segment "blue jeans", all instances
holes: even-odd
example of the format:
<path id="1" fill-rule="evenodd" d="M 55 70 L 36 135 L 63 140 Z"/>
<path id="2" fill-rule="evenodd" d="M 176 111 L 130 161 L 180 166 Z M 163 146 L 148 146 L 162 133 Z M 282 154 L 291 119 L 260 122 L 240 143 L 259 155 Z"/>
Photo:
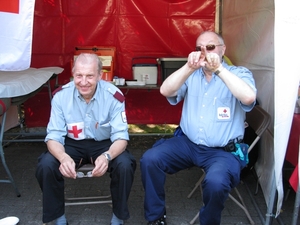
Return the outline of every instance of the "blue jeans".
<path id="1" fill-rule="evenodd" d="M 142 176 L 142 180 L 145 192 L 144 207 L 146 220 L 153 221 L 163 216 L 165 209 L 165 192 L 164 187 L 166 174 L 173 174 L 181 170 L 196 166 L 203 168 L 206 174 L 204 181 L 202 182 L 204 206 L 200 209 L 200 225 L 211 225 L 220 224 L 222 211 L 224 207 L 224 203 L 228 196 L 230 190 L 238 184 L 240 180 L 240 172 L 242 165 L 238 158 L 232 154 L 223 150 L 223 148 L 213 148 L 195 144 L 188 139 L 184 134 L 183 136 L 175 137 L 165 140 L 160 140 L 150 149 L 146 151 L 140 160 L 140 164 Z"/>

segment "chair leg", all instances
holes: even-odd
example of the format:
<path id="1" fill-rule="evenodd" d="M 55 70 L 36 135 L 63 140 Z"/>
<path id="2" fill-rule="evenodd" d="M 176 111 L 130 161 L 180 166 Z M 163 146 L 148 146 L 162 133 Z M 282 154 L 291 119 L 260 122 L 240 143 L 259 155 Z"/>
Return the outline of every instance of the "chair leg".
<path id="1" fill-rule="evenodd" d="M 111 204 L 112 202 L 110 193 L 109 195 L 100 195 L 88 197 L 73 197 L 65 198 L 65 206 L 80 205 L 100 204 Z M 77 169 L 77 172 L 81 172 L 85 173 L 89 172 L 93 170 L 94 166 L 93 164 L 86 164 Z M 94 178 L 85 177 L 83 178 L 79 178 L 82 179 L 92 179 Z"/>
<path id="2" fill-rule="evenodd" d="M 256 224 L 255 223 L 252 218 L 246 206 L 242 197 L 237 188 L 234 188 L 235 191 L 240 201 L 240 202 L 230 194 L 229 193 L 229 198 L 233 200 L 245 213 L 247 217 L 251 224 L 252 225 Z M 189 194 L 187 197 L 190 198 L 199 186 L 202 195 L 202 191 L 201 184 L 205 176 L 205 175 L 204 171 L 200 178 L 195 185 L 193 189 Z M 197 220 L 199 216 L 199 211 L 194 218 L 190 221 L 190 224 L 194 224 L 196 220 Z"/>
<path id="3" fill-rule="evenodd" d="M 5 156 L 4 157 L 3 142 L 3 137 L 5 124 L 6 116 L 6 112 L 5 112 L 2 117 L 2 125 L 0 121 L 0 155 L 3 166 L 9 178 L 9 179 L 4 180 L 0 180 L 0 183 L 11 183 L 13 186 L 15 190 L 17 197 L 20 197 L 21 195 L 16 185 L 8 167 L 6 163 Z"/>
<path id="4" fill-rule="evenodd" d="M 189 194 L 187 197 L 187 198 L 191 198 L 191 197 L 198 187 L 200 188 L 201 194 L 202 192 L 201 184 L 205 176 L 204 172 L 202 175 L 195 185 L 193 189 Z"/>
<path id="5" fill-rule="evenodd" d="M 15 192 L 17 196 L 18 197 L 22 196 L 21 195 L 16 185 L 14 180 L 6 163 L 4 156 L 2 145 L 2 144 L 1 142 L 0 150 L 2 163 L 5 170 L 9 178 L 10 179 L 4 180 L 0 180 L 0 183 L 11 183 L 13 185 Z"/>
<path id="6" fill-rule="evenodd" d="M 235 191 L 237 195 L 240 200 L 240 202 L 230 194 L 229 193 L 229 198 L 233 200 L 245 213 L 247 217 L 251 224 L 252 225 L 256 224 L 255 223 L 252 218 L 244 202 L 244 201 L 237 188 L 234 188 Z"/>
<path id="7" fill-rule="evenodd" d="M 199 211 L 194 218 L 189 222 L 191 225 L 193 225 L 199 217 Z"/>
<path id="8" fill-rule="evenodd" d="M 89 197 L 81 197 L 69 198 L 65 198 L 65 206 L 82 205 L 99 204 L 111 204 L 112 202 L 112 200 L 99 200 L 102 199 L 109 199 L 110 197 L 110 195 L 106 195 L 108 196 Z M 98 201 L 94 201 L 97 199 L 99 199 Z M 88 200 L 93 200 L 91 201 L 86 201 Z M 82 200 L 84 201 L 81 201 Z"/>

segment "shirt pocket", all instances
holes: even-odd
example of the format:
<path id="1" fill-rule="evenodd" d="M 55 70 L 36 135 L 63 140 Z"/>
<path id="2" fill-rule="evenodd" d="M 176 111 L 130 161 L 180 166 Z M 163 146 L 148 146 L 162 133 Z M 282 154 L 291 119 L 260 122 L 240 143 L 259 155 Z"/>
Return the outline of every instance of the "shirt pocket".
<path id="1" fill-rule="evenodd" d="M 92 131 L 94 135 L 95 140 L 99 141 L 109 139 L 111 135 L 111 127 L 110 122 L 108 122 L 100 124 L 99 122 L 98 122 L 93 123 L 97 125 L 93 126 L 92 127 Z"/>
<path id="2" fill-rule="evenodd" d="M 216 118 L 215 118 L 217 122 L 230 122 L 232 121 L 233 113 L 234 110 L 232 106 L 232 98 L 230 97 L 226 97 L 228 98 L 216 98 L 214 101 L 214 107 Z"/>

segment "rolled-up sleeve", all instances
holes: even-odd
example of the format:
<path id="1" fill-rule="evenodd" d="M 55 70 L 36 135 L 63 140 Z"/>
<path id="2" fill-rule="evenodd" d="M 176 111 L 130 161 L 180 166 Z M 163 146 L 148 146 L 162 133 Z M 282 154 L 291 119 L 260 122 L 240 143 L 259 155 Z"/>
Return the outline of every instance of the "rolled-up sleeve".
<path id="1" fill-rule="evenodd" d="M 49 122 L 47 126 L 47 134 L 45 140 L 46 143 L 49 140 L 53 140 L 57 141 L 63 145 L 64 145 L 65 137 L 67 133 L 65 120 L 63 115 L 63 111 L 61 107 L 64 104 L 59 104 L 59 101 L 58 94 L 56 94 L 52 100 L 51 107 L 51 112 Z"/>
<path id="2" fill-rule="evenodd" d="M 167 98 L 168 102 L 172 105 L 175 105 L 182 101 L 184 98 L 187 88 L 186 84 L 184 83 L 181 87 L 177 92 L 177 95 L 176 96 L 168 97 Z"/>

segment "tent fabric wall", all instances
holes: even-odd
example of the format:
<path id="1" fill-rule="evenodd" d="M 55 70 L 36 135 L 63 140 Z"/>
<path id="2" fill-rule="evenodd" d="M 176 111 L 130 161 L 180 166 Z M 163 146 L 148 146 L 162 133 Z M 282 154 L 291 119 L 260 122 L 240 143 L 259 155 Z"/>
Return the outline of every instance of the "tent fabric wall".
<path id="1" fill-rule="evenodd" d="M 63 73 L 59 75 L 59 83 L 64 84 L 69 81 L 71 74 L 71 62 L 76 46 L 116 46 L 115 75 L 131 80 L 133 79 L 132 68 L 132 58 L 141 56 L 164 57 L 186 57 L 194 49 L 196 38 L 202 30 L 214 30 L 215 22 L 215 10 L 216 4 L 215 0 L 154 0 L 150 2 L 141 0 L 92 0 L 88 1 L 68 0 L 58 0 L 54 1 L 36 1 L 34 17 L 32 59 L 31 67 L 37 67 L 58 66 L 64 68 Z M 48 101 L 43 101 L 45 94 L 41 92 L 25 104 L 25 123 L 29 127 L 46 125 L 50 114 L 46 113 L 39 117 L 29 115 L 37 115 L 42 107 L 45 112 L 51 111 Z M 128 123 L 144 123 L 148 121 L 155 123 L 179 123 L 178 107 L 172 107 L 167 119 L 163 113 L 156 113 L 157 107 L 151 108 L 151 112 L 138 115 L 141 117 L 133 117 L 135 112 L 144 110 L 132 104 L 128 116 Z M 125 102 L 142 102 L 141 94 L 133 95 L 130 91 Z M 156 98 L 156 105 L 169 107 L 169 103 L 163 98 Z M 154 96 L 160 91 L 156 90 L 151 93 L 157 92 Z M 36 108 L 36 102 L 40 103 Z"/>
<path id="2" fill-rule="evenodd" d="M 286 46 L 287 43 L 295 43 L 299 42 L 299 36 L 300 18 L 299 14 L 300 2 L 297 0 L 289 0 L 285 1 L 275 0 L 275 32 L 274 36 L 275 44 L 275 120 L 274 127 L 275 133 L 274 137 L 275 167 L 280 167 L 283 163 L 286 151 L 296 100 L 298 96 L 298 90 L 300 79 L 300 70 L 293 68 L 293 64 L 297 69 L 299 64 L 298 54 L 300 51 L 300 45 L 294 44 L 292 49 L 288 49 Z M 280 197 L 282 196 L 281 183 L 282 174 L 281 171 L 275 171 L 276 179 L 276 187 L 279 192 L 279 197 L 277 208 L 277 214 L 279 214 L 282 199 Z"/>
<path id="3" fill-rule="evenodd" d="M 167 57 L 171 56 L 186 57 L 190 51 L 194 49 L 195 40 L 200 31 L 208 29 L 214 30 L 215 14 L 215 0 L 204 1 L 182 0 L 154 0 L 150 2 L 138 0 L 104 0 L 100 1 L 94 0 L 88 1 L 58 0 L 56 1 L 36 1 L 34 23 L 34 35 L 32 63 L 32 67 L 57 66 L 64 67 L 66 74 L 62 82 L 68 81 L 70 74 L 70 62 L 73 56 L 75 46 L 115 46 L 117 50 L 116 68 L 113 74 L 129 79 L 133 79 L 132 74 L 131 62 L 133 57 L 142 56 Z"/>
<path id="4" fill-rule="evenodd" d="M 274 15 L 274 3 L 272 0 L 264 1 L 257 0 L 251 1 L 243 1 L 243 4 L 238 4 L 239 0 L 232 0 L 230 1 L 225 1 L 223 6 L 222 31 L 227 46 L 226 55 L 232 60 L 234 64 L 244 66 L 250 69 L 253 73 L 256 82 L 257 90 L 257 98 L 259 103 L 271 116 L 274 120 Z M 269 204 L 271 190 L 274 177 L 274 148 L 273 144 L 274 128 L 274 124 L 272 120 L 260 143 L 260 156 L 256 165 L 256 172 L 265 197 L 266 203 Z M 278 166 L 277 170 L 281 170 L 282 167 Z"/>
<path id="5" fill-rule="evenodd" d="M 269 112 L 273 119 L 268 130 L 261 140 L 261 154 L 255 168 L 258 175 L 260 184 L 262 188 L 266 202 L 272 213 L 273 203 L 277 194 L 277 208 L 275 216 L 279 216 L 283 198 L 282 171 L 290 130 L 295 104 L 300 77 L 300 73 L 298 69 L 298 53 L 300 49 L 299 45 L 293 44 L 293 48 L 287 48 L 287 44 L 298 43 L 299 36 L 298 33 L 300 20 L 298 10 L 300 6 L 300 2 L 297 0 L 279 1 L 268 0 L 262 1 L 258 0 L 248 1 L 243 1 L 242 5 L 240 0 L 232 0 L 230 1 L 224 1 L 223 10 L 222 27 L 223 35 L 228 47 L 227 55 L 236 64 L 248 67 L 253 73 L 255 78 L 258 91 L 258 100 L 263 108 Z M 276 187 L 277 193 L 273 191 Z"/>

